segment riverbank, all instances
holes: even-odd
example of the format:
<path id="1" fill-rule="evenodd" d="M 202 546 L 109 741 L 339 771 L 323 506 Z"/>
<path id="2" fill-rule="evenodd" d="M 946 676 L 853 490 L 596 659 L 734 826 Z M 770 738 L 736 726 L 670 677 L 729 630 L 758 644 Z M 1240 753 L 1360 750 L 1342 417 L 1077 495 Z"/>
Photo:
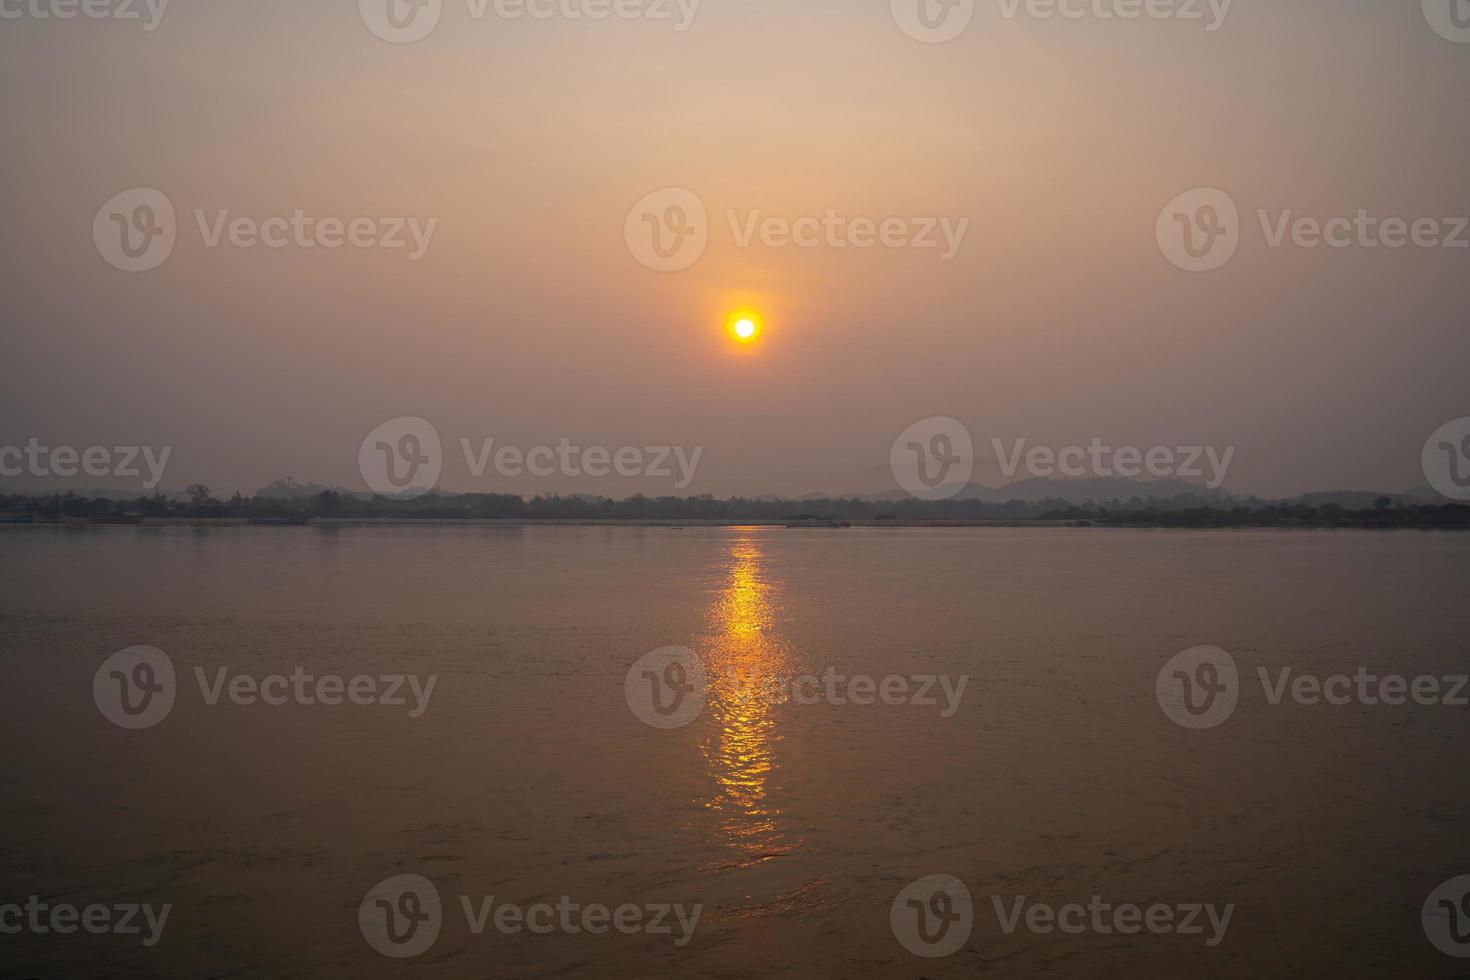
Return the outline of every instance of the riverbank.
<path id="1" fill-rule="evenodd" d="M 308 522 L 276 525 L 258 523 L 249 518 L 152 517 L 136 522 L 68 520 L 37 520 L 21 523 L 0 523 L 0 529 L 14 528 L 187 527 L 233 528 L 256 527 L 273 531 L 309 528 L 328 529 L 427 526 L 434 527 L 501 528 L 548 526 L 587 527 L 640 527 L 676 530 L 687 528 L 778 528 L 788 530 L 837 531 L 846 529 L 819 525 L 795 525 L 783 520 L 696 519 L 692 520 L 655 519 L 537 518 L 312 518 Z M 1200 520 L 1197 514 L 1180 521 L 1085 520 L 1046 519 L 944 520 L 907 519 L 893 520 L 850 520 L 850 528 L 866 529 L 921 528 L 1047 528 L 1161 530 L 1470 530 L 1470 523 L 1453 521 L 1412 523 L 1406 522 L 1341 521 L 1334 523 L 1299 521 L 1235 521 L 1223 513 L 1219 521 Z"/>

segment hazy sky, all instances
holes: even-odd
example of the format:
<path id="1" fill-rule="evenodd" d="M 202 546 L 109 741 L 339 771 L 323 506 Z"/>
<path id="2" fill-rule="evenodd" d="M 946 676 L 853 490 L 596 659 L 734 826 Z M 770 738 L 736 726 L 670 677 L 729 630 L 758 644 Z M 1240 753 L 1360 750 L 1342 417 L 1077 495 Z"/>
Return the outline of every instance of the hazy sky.
<path id="1" fill-rule="evenodd" d="M 888 0 L 702 0 L 687 31 L 673 20 L 472 17 L 465 0 L 447 0 L 436 30 L 416 43 L 390 44 L 370 32 L 354 0 L 173 0 L 152 32 L 141 21 L 37 18 L 50 0 L 0 0 L 0 93 L 8 198 L 0 238 L 5 355 L 0 358 L 0 445 L 173 446 L 166 487 L 202 480 L 225 495 L 285 476 L 359 488 L 358 447 L 372 428 L 397 415 L 429 419 L 445 441 L 444 487 L 522 492 L 671 492 L 670 480 L 471 477 L 458 443 L 703 447 L 691 493 L 874 492 L 893 488 L 888 449 L 901 431 L 929 415 L 963 420 L 985 458 L 992 436 L 1063 448 L 1099 437 L 1115 445 L 1236 447 L 1227 488 L 1270 495 L 1334 488 L 1402 489 L 1424 483 L 1419 454 L 1432 430 L 1470 411 L 1470 248 L 1271 247 L 1257 216 L 1449 218 L 1470 214 L 1470 46 L 1436 34 L 1417 0 L 1236 0 L 1216 31 L 1195 20 L 1043 19 L 995 0 L 978 0 L 970 28 L 946 44 L 917 41 L 898 27 Z M 957 253 L 946 262 L 938 249 L 741 246 L 725 214 L 820 218 L 830 209 L 846 217 L 969 220 Z M 406 218 L 437 222 L 421 259 L 407 249 L 208 246 L 194 211 L 217 217 Z M 1221 188 L 1240 207 L 1239 251 L 1215 272 L 1183 272 L 1163 255 L 1155 228 L 1166 202 L 1193 188 Z M 670 273 L 646 269 L 624 237 L 634 203 L 666 186 L 693 190 L 708 211 L 708 247 L 693 267 Z M 119 272 L 94 245 L 93 219 L 112 196 L 136 187 L 159 189 L 176 209 L 176 247 L 149 272 Z M 765 333 L 747 349 L 725 335 L 726 315 L 745 306 L 762 314 Z M 976 480 L 1004 482 L 991 460 L 980 459 Z"/>

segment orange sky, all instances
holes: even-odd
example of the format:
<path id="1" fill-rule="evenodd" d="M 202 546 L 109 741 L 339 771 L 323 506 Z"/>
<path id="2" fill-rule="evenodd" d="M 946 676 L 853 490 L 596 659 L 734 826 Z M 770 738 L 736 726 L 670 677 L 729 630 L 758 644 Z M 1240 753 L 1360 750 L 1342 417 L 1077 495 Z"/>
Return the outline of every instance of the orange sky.
<path id="1" fill-rule="evenodd" d="M 453 440 L 704 447 L 694 493 L 872 492 L 890 489 L 888 446 L 913 421 L 940 414 L 964 420 L 984 453 L 991 436 L 1066 446 L 1098 436 L 1119 443 L 1236 446 L 1229 488 L 1272 495 L 1343 486 L 1395 490 L 1423 482 L 1418 460 L 1426 434 L 1466 409 L 1468 249 L 1269 248 L 1255 214 L 1445 216 L 1469 214 L 1470 48 L 1435 35 L 1418 5 L 1332 0 L 1234 4 L 1218 31 L 1185 22 L 1007 19 L 996 2 L 979 3 L 971 28 L 947 44 L 922 44 L 898 30 L 886 0 L 702 0 L 687 31 L 654 20 L 474 19 L 459 0 L 425 40 L 397 46 L 373 37 L 350 4 L 258 2 L 171 4 L 156 31 L 116 22 L 13 20 L 0 24 L 0 98 L 11 199 L 0 233 L 7 355 L 0 361 L 0 440 L 174 445 L 169 487 L 201 480 L 226 493 L 286 476 L 356 487 L 358 441 L 386 417 L 420 415 Z M 265 218 L 301 210 L 318 217 L 409 216 L 438 222 L 421 260 L 388 249 L 207 248 L 193 212 Z M 726 212 L 792 220 L 831 211 L 847 216 L 969 222 L 952 259 L 932 249 L 741 246 Z M 1225 268 L 1200 276 L 1171 266 L 1153 237 L 1164 202 L 1193 187 L 1226 188 L 1244 217 L 1240 251 Z M 128 275 L 100 260 L 89 230 L 102 202 L 133 186 L 161 189 L 178 211 L 178 245 L 161 268 Z M 708 210 L 708 247 L 695 265 L 677 272 L 651 272 L 632 255 L 623 228 L 635 201 L 666 186 L 692 189 Z M 567 479 L 476 486 L 460 466 L 446 465 L 447 488 L 630 494 L 662 485 Z M 737 307 L 764 316 L 760 342 L 737 350 L 724 326 Z M 991 460 L 979 459 L 976 480 L 1002 482 Z"/>

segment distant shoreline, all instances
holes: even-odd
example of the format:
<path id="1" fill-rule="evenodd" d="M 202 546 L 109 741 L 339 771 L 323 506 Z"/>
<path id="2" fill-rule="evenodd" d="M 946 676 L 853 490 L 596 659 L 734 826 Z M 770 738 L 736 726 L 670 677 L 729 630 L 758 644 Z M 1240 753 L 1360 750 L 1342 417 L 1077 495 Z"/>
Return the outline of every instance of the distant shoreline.
<path id="1" fill-rule="evenodd" d="M 255 527 L 274 533 L 303 528 L 321 529 L 430 526 L 471 528 L 564 527 L 727 528 L 752 527 L 832 533 L 849 529 L 884 529 L 1027 528 L 1046 529 L 1230 531 L 1235 530 L 1368 530 L 1467 531 L 1470 525 L 1448 523 L 1400 524 L 1344 523 L 1329 525 L 1302 522 L 1250 523 L 1183 523 L 1048 519 L 943 519 L 850 520 L 850 528 L 793 526 L 782 520 L 587 518 L 312 518 L 309 523 L 284 527 L 255 524 L 248 518 L 150 517 L 139 523 L 120 524 L 115 522 L 76 520 L 36 520 L 24 523 L 0 522 L 0 529 L 17 528 L 207 527 L 212 528 Z"/>
<path id="2" fill-rule="evenodd" d="M 995 527 L 1022 528 L 1361 528 L 1470 529 L 1470 504 L 1447 501 L 1424 502 L 1382 495 L 1353 507 L 1334 501 L 1209 500 L 1194 494 L 1163 498 L 1097 501 L 1079 505 L 1064 500 L 1022 501 L 997 504 L 976 500 L 909 500 L 886 502 L 840 499 L 766 500 L 738 497 L 722 500 L 709 496 L 649 498 L 638 494 L 624 499 L 540 496 L 527 500 L 512 494 L 430 494 L 405 498 L 361 498 L 332 491 L 288 499 L 267 497 L 216 499 L 204 485 L 193 485 L 187 501 L 159 495 L 129 499 L 54 494 L 47 496 L 0 496 L 0 523 L 207 526 L 271 525 L 279 528 L 310 523 L 324 527 L 437 525 L 499 527 L 533 526 L 756 527 L 774 526 L 801 529 Z"/>

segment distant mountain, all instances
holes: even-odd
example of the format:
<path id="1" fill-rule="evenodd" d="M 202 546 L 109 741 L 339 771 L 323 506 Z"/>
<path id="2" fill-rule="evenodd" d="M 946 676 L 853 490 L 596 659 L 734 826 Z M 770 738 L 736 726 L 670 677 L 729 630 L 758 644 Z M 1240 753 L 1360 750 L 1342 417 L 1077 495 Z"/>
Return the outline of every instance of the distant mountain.
<path id="1" fill-rule="evenodd" d="M 329 487 L 310 482 L 298 484 L 291 476 L 278 480 L 256 491 L 255 496 L 278 499 L 297 499 L 314 497 L 325 491 L 333 490 L 344 495 L 349 495 L 353 492 L 343 487 Z"/>

